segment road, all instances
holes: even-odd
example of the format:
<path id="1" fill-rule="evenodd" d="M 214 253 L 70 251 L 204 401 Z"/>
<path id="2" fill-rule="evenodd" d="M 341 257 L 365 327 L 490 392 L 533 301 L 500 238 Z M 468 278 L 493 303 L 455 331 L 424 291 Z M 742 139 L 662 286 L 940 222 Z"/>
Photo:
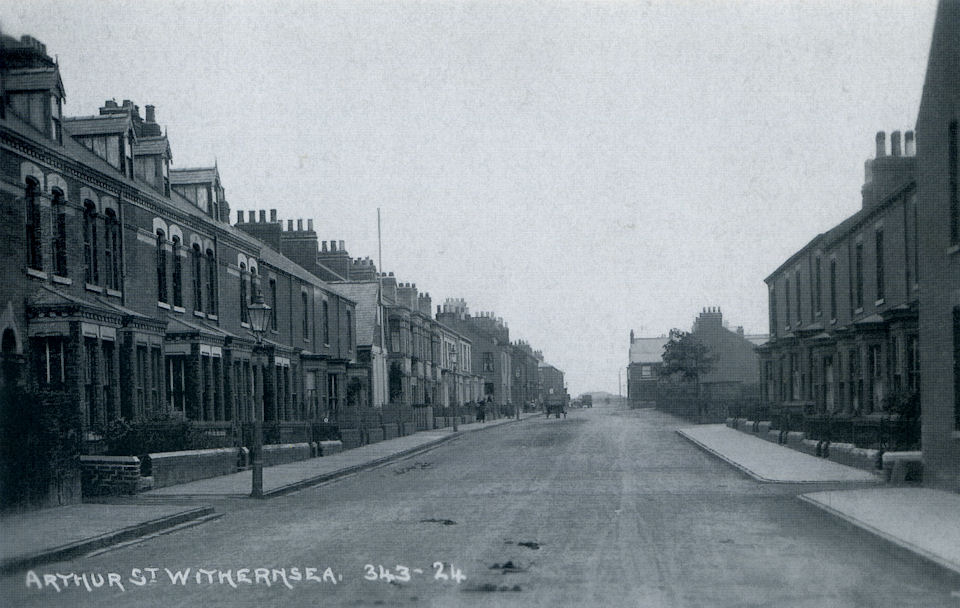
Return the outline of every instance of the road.
<path id="1" fill-rule="evenodd" d="M 60 591 L 28 587 L 23 573 L 3 578 L 0 605 L 11 606 L 288 606 L 599 606 L 662 607 L 805 606 L 923 607 L 960 606 L 960 577 L 947 574 L 802 504 L 794 495 L 821 488 L 760 484 L 693 447 L 674 432 L 679 421 L 653 410 L 573 409 L 565 420 L 537 418 L 463 436 L 431 452 L 321 486 L 266 501 L 224 500 L 214 503 L 224 518 L 96 555 L 37 568 L 36 575 L 85 573 L 92 590 L 71 583 Z M 97 574 L 107 581 L 113 572 L 121 585 L 93 587 Z M 171 583 L 169 574 L 191 569 L 185 584 Z M 436 579 L 436 562 L 445 576 L 461 572 L 462 581 Z"/>

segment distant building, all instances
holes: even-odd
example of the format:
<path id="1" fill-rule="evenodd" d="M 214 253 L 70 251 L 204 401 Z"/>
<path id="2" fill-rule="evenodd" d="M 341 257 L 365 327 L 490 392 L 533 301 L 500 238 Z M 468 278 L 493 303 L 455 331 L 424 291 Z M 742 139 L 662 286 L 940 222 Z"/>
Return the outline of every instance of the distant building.
<path id="1" fill-rule="evenodd" d="M 564 372 L 549 363 L 543 362 L 538 363 L 539 370 L 541 395 L 540 397 L 541 403 L 547 403 L 555 399 L 559 396 L 562 400 L 564 405 L 568 403 L 569 397 L 566 391 L 564 376 Z"/>
<path id="2" fill-rule="evenodd" d="M 917 125 L 918 198 L 917 202 L 920 274 L 919 368 L 922 410 L 922 441 L 925 484 L 960 492 L 960 192 L 960 50 L 960 3 L 956 0 L 941 0 L 938 8 Z"/>
<path id="3" fill-rule="evenodd" d="M 657 398 L 657 384 L 665 345 L 669 339 L 665 336 L 651 338 L 635 337 L 632 330 L 630 336 L 629 361 L 627 368 L 627 391 L 628 401 L 631 408 L 646 407 L 655 407 Z"/>

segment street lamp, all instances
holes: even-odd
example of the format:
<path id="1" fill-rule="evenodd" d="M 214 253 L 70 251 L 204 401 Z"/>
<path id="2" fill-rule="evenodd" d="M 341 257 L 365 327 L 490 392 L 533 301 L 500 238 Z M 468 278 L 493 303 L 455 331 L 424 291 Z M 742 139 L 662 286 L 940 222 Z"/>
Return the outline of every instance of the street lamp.
<path id="1" fill-rule="evenodd" d="M 256 368 L 260 377 L 257 385 L 256 408 L 254 414 L 254 428 L 252 466 L 252 483 L 251 498 L 263 498 L 263 462 L 262 458 L 263 440 L 262 434 L 263 412 L 263 375 L 259 357 L 263 347 L 263 335 L 270 317 L 271 307 L 265 303 L 258 280 L 255 280 L 254 285 L 255 292 L 254 301 L 247 306 L 248 316 L 250 327 L 256 339 L 254 350 L 257 355 Z"/>

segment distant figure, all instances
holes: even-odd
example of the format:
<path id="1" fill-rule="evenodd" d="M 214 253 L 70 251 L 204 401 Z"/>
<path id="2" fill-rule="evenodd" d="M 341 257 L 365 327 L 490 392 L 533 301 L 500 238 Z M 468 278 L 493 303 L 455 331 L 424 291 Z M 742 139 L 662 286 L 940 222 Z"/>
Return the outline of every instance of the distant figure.
<path id="1" fill-rule="evenodd" d="M 477 411 L 476 415 L 477 421 L 481 422 L 485 422 L 485 408 L 484 403 L 481 401 L 476 404 Z"/>

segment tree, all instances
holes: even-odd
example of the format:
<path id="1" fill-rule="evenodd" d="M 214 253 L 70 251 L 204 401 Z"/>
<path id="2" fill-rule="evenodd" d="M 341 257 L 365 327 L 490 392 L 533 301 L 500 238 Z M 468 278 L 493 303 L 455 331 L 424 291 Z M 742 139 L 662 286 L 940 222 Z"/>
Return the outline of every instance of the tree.
<path id="1" fill-rule="evenodd" d="M 698 420 L 702 418 L 704 406 L 700 398 L 700 378 L 711 371 L 713 367 L 713 358 L 708 347 L 699 341 L 693 334 L 677 329 L 671 329 L 668 341 L 664 346 L 663 363 L 659 373 L 661 378 L 676 380 L 683 382 L 693 382 L 695 386 L 696 409 Z"/>

